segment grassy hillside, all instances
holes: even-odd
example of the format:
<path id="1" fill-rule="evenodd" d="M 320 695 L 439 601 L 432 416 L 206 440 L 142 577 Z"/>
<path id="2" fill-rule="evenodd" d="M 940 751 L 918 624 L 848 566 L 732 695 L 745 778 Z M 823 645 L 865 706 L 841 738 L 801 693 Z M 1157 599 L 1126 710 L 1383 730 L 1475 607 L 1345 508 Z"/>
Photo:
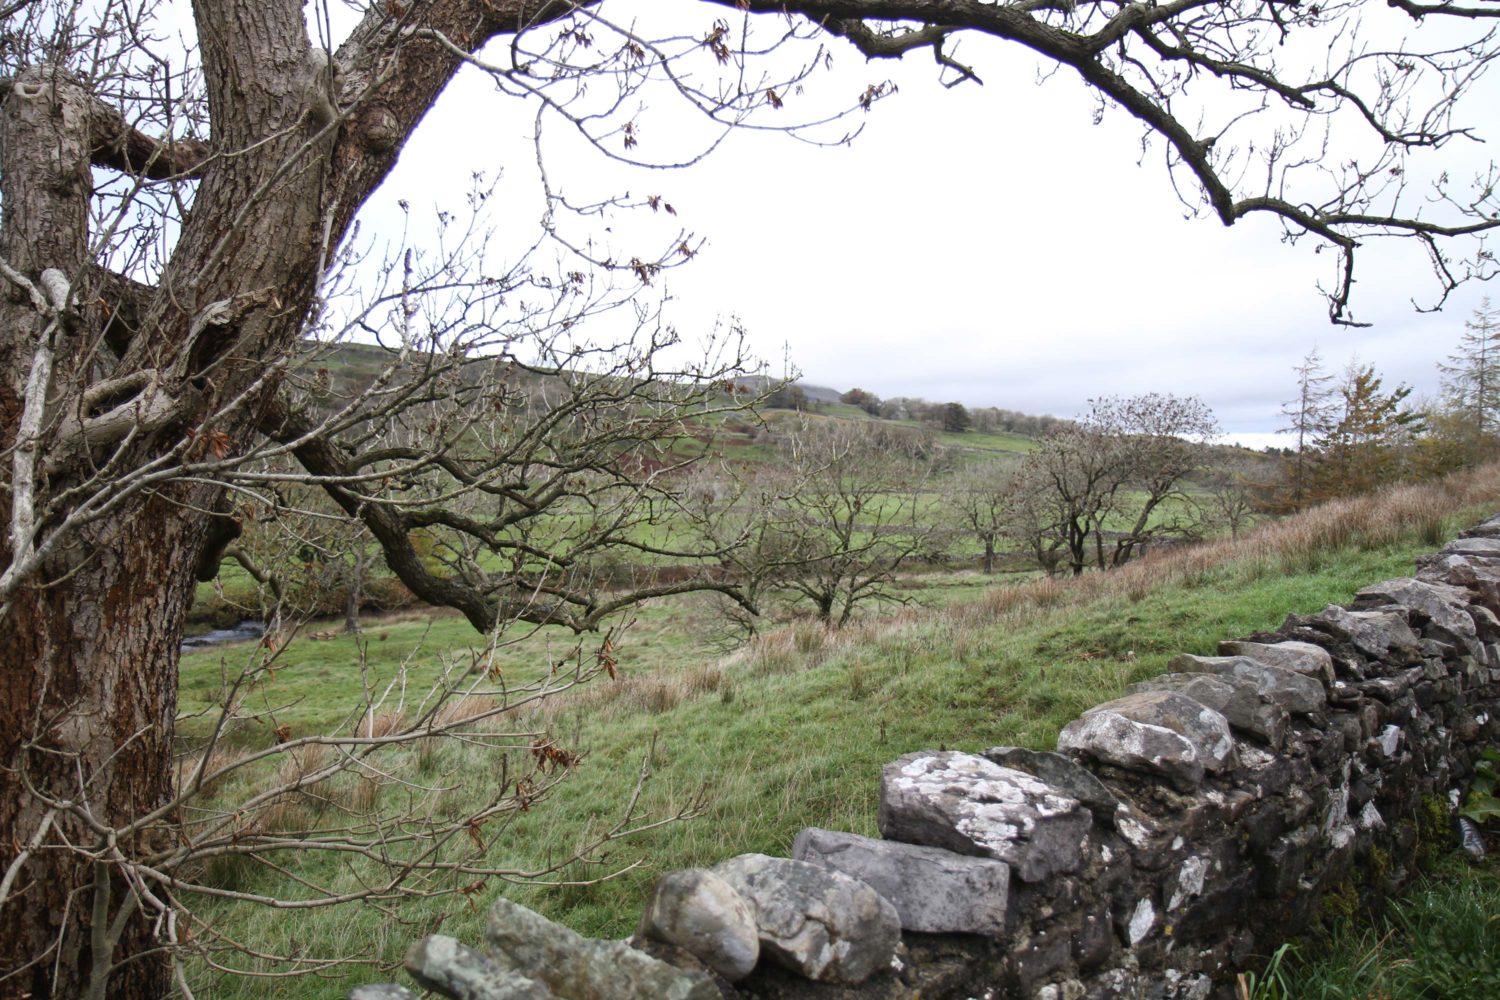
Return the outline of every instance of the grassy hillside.
<path id="1" fill-rule="evenodd" d="M 646 609 L 621 643 L 619 676 L 501 718 L 523 748 L 531 733 L 546 732 L 585 756 L 564 783 L 500 829 L 490 861 L 523 870 L 545 867 L 616 821 L 647 758 L 651 776 L 640 802 L 649 817 L 695 816 L 607 846 L 539 886 L 491 879 L 475 895 L 507 894 L 589 934 L 622 935 L 631 930 L 647 883 L 662 869 L 708 863 L 745 851 L 786 852 L 796 831 L 807 824 L 873 833 L 879 767 L 902 753 L 934 746 L 975 750 L 1000 744 L 1050 748 L 1058 728 L 1083 709 L 1160 670 L 1175 652 L 1210 652 L 1219 638 L 1278 626 L 1288 612 L 1310 613 L 1378 579 L 1410 573 L 1413 558 L 1500 504 L 1500 468 L 1336 504 L 1258 530 L 1243 538 L 1162 555 L 1105 575 L 1005 584 L 962 573 L 910 581 L 930 604 L 832 634 L 807 624 L 791 624 L 726 657 L 713 653 L 711 609 L 690 599 Z M 310 725 L 345 719 L 349 696 L 403 677 L 409 692 L 444 668 L 462 667 L 470 639 L 451 618 L 387 623 L 359 645 L 347 638 L 322 639 L 304 659 L 285 658 L 248 696 L 242 746 L 265 745 L 269 724 Z M 306 912 L 289 921 L 281 911 L 238 902 L 209 902 L 203 914 L 218 931 L 259 950 L 296 955 L 359 954 L 394 959 L 412 938 L 437 926 L 460 937 L 477 935 L 484 908 L 465 895 L 380 907 Z M 381 779 L 328 790 L 329 822 L 350 822 L 364 810 L 411 809 L 448 816 L 493 793 L 503 751 L 455 744 L 440 751 L 395 750 L 380 759 Z M 371 876 L 359 863 L 302 854 L 273 862 L 296 870 L 301 886 L 273 866 L 240 865 L 204 874 L 230 891 L 306 896 L 309 884 L 337 890 Z M 214 997 L 340 997 L 347 988 L 337 979 L 255 980 L 221 977 L 200 965 L 195 976 Z M 183 707 L 205 707 L 235 658 L 255 655 L 245 647 L 184 658 Z M 507 660 L 507 676 L 520 680 L 546 671 L 562 640 L 539 636 Z M 223 802 L 244 789 L 225 787 Z"/>

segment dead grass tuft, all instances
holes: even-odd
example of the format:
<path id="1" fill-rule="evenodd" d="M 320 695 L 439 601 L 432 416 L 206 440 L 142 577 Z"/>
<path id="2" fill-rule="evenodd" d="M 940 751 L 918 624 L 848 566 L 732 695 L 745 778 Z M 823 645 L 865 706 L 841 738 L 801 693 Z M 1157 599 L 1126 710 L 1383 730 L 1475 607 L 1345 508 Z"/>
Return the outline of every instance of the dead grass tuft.
<path id="1" fill-rule="evenodd" d="M 262 829 L 272 832 L 284 832 L 306 829 L 313 823 L 315 814 L 326 800 L 320 788 L 325 779 L 309 782 L 310 777 L 327 768 L 332 760 L 333 750 L 326 744 L 307 744 L 286 751 L 272 779 L 271 788 L 281 787 L 289 789 L 263 806 L 259 812 L 258 824 Z"/>
<path id="2" fill-rule="evenodd" d="M 214 749 L 203 769 L 203 778 L 208 779 L 214 774 L 243 760 L 249 752 L 246 748 L 228 746 L 220 742 Z M 191 779 L 205 757 L 202 751 L 196 751 L 179 757 L 176 780 L 176 788 L 180 792 Z M 227 780 L 228 776 L 206 781 L 200 785 L 199 794 L 211 797 L 220 785 Z"/>
<path id="3" fill-rule="evenodd" d="M 381 739 L 399 733 L 406 727 L 407 716 L 403 707 L 383 709 L 368 708 L 350 732 L 352 736 L 367 739 Z"/>
<path id="4" fill-rule="evenodd" d="M 437 728 L 447 728 L 486 716 L 493 716 L 502 705 L 498 698 L 485 695 L 467 695 L 448 700 L 434 715 L 433 726 Z"/>

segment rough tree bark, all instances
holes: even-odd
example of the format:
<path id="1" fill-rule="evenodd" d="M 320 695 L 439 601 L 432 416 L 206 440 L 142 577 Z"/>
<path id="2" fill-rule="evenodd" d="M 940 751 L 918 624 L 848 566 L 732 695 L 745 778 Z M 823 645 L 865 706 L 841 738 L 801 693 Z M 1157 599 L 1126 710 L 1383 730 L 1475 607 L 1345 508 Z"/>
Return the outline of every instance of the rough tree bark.
<path id="1" fill-rule="evenodd" d="M 0 300 L 0 449 L 27 466 L 17 483 L 44 477 L 52 491 L 87 482 L 105 460 L 114 468 L 141 468 L 168 451 L 243 448 L 277 388 L 263 374 L 297 345 L 323 268 L 360 205 L 393 165 L 401 144 L 460 64 L 440 42 L 403 37 L 413 29 L 376 9 L 337 54 L 343 90 L 332 90 L 307 33 L 301 0 L 199 0 L 194 5 L 212 127 L 208 148 L 168 146 L 132 133 L 64 70 L 42 63 L 9 82 L 0 115 L 4 215 L 0 252 L 14 274 Z M 117 838 L 158 836 L 148 819 L 171 792 L 173 723 L 180 641 L 211 519 L 223 489 L 211 483 L 170 482 L 120 498 L 104 515 L 75 526 L 64 545 L 33 554 L 28 495 L 0 494 L 4 564 L 31 568 L 0 614 L 0 869 L 9 881 L 0 895 L 0 996 L 156 998 L 169 993 L 169 966 L 152 923 L 113 862 L 136 846 Z M 105 379 L 98 362 L 106 312 L 123 311 L 89 257 L 90 164 L 198 174 L 194 205 L 157 285 L 128 304 L 135 321 Z M 424 6 L 420 25 L 476 48 L 497 33 L 565 13 L 565 5 L 508 0 L 439 0 Z M 35 415 L 75 417 L 76 445 L 39 466 L 25 434 L 28 404 Z M 329 116 L 329 101 L 353 93 L 359 102 L 341 122 Z M 117 434 L 103 420 L 111 407 L 125 420 Z"/>

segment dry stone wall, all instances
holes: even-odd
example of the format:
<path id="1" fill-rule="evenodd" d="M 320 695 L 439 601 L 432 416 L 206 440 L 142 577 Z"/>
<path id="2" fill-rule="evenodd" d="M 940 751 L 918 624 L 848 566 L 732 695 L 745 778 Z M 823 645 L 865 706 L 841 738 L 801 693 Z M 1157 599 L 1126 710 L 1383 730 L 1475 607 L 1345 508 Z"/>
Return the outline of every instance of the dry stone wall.
<path id="1" fill-rule="evenodd" d="M 1400 889 L 1425 852 L 1449 842 L 1451 817 L 1482 747 L 1500 743 L 1500 522 L 1497 515 L 1420 562 L 1416 575 L 1367 587 L 1351 605 L 1289 618 L 1279 631 L 1222 642 L 1216 657 L 1178 656 L 1165 674 L 1083 714 L 1060 733 L 1056 754 L 999 747 L 978 754 L 932 751 L 902 755 L 881 774 L 880 839 L 809 828 L 796 838 L 791 859 L 744 854 L 712 869 L 671 872 L 657 884 L 630 942 L 587 940 L 503 899 L 494 905 L 482 951 L 438 935 L 416 943 L 405 964 L 418 985 L 460 1000 L 651 998 L 774 1000 L 907 1000 L 945 998 L 1052 1000 L 1214 1000 L 1231 996 L 1233 976 L 1329 911 L 1348 911 Z M 358 987 L 350 1000 L 388 1000 L 412 996 L 403 986 Z"/>

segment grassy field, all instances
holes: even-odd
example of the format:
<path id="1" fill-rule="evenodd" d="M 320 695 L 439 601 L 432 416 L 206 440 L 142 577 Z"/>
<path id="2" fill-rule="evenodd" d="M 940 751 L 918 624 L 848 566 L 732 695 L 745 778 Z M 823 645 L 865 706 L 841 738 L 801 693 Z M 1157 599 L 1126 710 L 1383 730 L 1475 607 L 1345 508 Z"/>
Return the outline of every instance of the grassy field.
<path id="1" fill-rule="evenodd" d="M 708 863 L 745 851 L 786 853 L 797 830 L 811 824 L 873 834 L 879 767 L 904 752 L 938 746 L 974 750 L 1001 744 L 1049 748 L 1059 727 L 1083 709 L 1160 670 L 1176 652 L 1209 652 L 1222 637 L 1278 626 L 1287 612 L 1312 612 L 1378 579 L 1410 573 L 1413 557 L 1489 510 L 1500 493 L 1500 476 L 1493 472 L 1440 487 L 1402 489 L 1379 499 L 1348 502 L 1260 529 L 1250 538 L 1171 553 L 1110 573 L 1069 580 L 999 583 L 965 572 L 904 581 L 925 603 L 830 634 L 811 624 L 792 623 L 725 657 L 713 647 L 713 614 L 703 601 L 683 600 L 643 609 L 620 643 L 619 676 L 504 716 L 518 750 L 459 744 L 434 753 L 391 751 L 380 762 L 386 778 L 332 791 L 344 818 L 360 810 L 455 815 L 493 792 L 502 757 L 522 755 L 530 733 L 546 733 L 584 756 L 563 783 L 494 833 L 490 862 L 520 871 L 548 867 L 616 820 L 649 753 L 650 775 L 640 804 L 650 817 L 698 814 L 604 848 L 537 886 L 493 878 L 472 894 L 299 913 L 222 900 L 207 902 L 201 914 L 217 931 L 258 950 L 303 956 L 346 955 L 395 960 L 409 941 L 436 926 L 460 937 L 477 935 L 486 898 L 502 892 L 592 935 L 628 934 L 648 883 L 662 869 Z M 402 677 L 410 704 L 425 680 L 463 676 L 475 639 L 458 618 L 422 615 L 377 625 L 361 640 L 329 638 L 294 644 L 246 697 L 248 721 L 235 736 L 243 747 L 264 746 L 274 726 L 352 725 L 351 702 Z M 359 863 L 306 853 L 259 867 L 243 864 L 204 875 L 237 892 L 307 896 L 309 884 L 337 891 L 371 877 Z M 217 974 L 200 964 L 194 974 L 203 994 L 218 997 L 340 997 L 348 988 L 340 971 L 295 979 L 245 979 Z M 241 647 L 184 657 L 183 710 L 204 710 L 250 649 Z M 516 681 L 545 674 L 566 649 L 561 637 L 542 635 L 505 652 L 504 675 Z M 216 791 L 224 803 L 245 792 L 255 775 Z M 183 723 L 201 737 L 206 715 Z M 299 885 L 274 866 L 295 869 Z"/>
<path id="2" fill-rule="evenodd" d="M 1335 925 L 1314 939 L 1292 943 L 1264 969 L 1244 975 L 1249 1000 L 1482 1000 L 1500 993 L 1500 865 L 1491 857 L 1476 867 L 1456 854 L 1447 856 L 1389 905 L 1386 912 L 1372 922 L 1357 921 Z"/>

